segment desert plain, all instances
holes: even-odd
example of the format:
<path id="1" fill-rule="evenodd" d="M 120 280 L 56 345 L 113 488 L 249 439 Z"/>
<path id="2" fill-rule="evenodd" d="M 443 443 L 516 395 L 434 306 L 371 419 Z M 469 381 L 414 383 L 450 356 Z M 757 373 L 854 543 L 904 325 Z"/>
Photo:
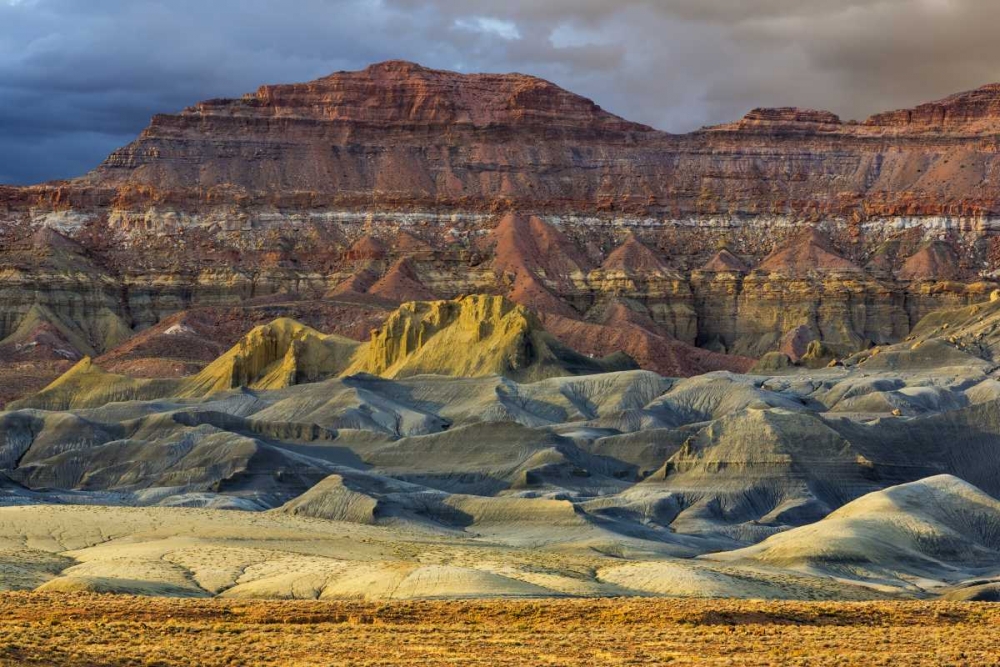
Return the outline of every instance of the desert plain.
<path id="1" fill-rule="evenodd" d="M 633 600 L 435 601 L 390 603 L 189 600 L 111 596 L 17 593 L 0 596 L 0 665 L 85 665 L 132 666 L 194 664 L 210 667 L 233 665 L 561 665 L 605 665 L 894 666 L 986 666 L 1000 664 L 1000 639 L 995 631 L 1000 612 L 991 604 L 906 602 L 822 603 L 747 601 Z"/>

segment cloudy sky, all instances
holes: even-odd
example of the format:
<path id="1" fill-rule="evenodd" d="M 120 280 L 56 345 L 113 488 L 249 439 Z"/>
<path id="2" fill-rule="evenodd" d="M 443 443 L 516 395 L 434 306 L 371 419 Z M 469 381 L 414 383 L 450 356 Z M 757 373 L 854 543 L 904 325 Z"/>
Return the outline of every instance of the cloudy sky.
<path id="1" fill-rule="evenodd" d="M 926 101 L 1000 79 L 1000 3 L 995 0 L 0 0 L 0 182 L 23 183 L 73 176 L 90 169 L 143 128 L 153 113 L 176 111 L 202 98 L 239 95 L 261 84 L 309 80 L 336 70 L 361 68 L 374 61 L 401 58 L 436 67 L 468 71 L 517 71 L 539 75 L 587 96 L 619 115 L 677 133 L 736 118 L 755 106 L 792 105 L 828 109 L 850 119 Z"/>

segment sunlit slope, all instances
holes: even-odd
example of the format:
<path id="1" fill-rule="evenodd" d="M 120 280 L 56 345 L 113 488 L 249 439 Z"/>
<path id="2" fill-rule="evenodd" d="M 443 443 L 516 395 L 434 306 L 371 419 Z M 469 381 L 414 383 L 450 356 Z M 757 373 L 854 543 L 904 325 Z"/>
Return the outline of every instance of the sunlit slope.
<path id="1" fill-rule="evenodd" d="M 713 555 L 712 559 L 743 563 L 748 562 L 859 581 L 870 585 L 921 586 L 959 580 L 979 574 L 994 575 L 1000 570 L 1000 502 L 969 483 L 949 475 L 941 475 L 874 492 L 845 505 L 819 522 L 778 534 L 752 547 L 730 553 Z"/>
<path id="2" fill-rule="evenodd" d="M 636 367 L 626 354 L 596 361 L 559 344 L 526 309 L 502 297 L 472 296 L 452 301 L 413 302 L 402 305 L 365 344 L 341 336 L 324 334 L 286 317 L 253 329 L 229 350 L 196 375 L 180 379 L 145 380 L 104 372 L 88 357 L 36 395 L 17 402 L 11 407 L 59 410 L 95 407 L 111 402 L 163 398 L 198 398 L 241 387 L 257 390 L 277 389 L 361 372 L 388 378 L 430 374 L 458 377 L 502 376 L 522 381 L 597 373 Z"/>
<path id="3" fill-rule="evenodd" d="M 113 402 L 171 397 L 201 397 L 236 388 L 275 389 L 326 378 L 337 374 L 347 367 L 360 344 L 339 336 L 322 334 L 286 317 L 253 329 L 232 348 L 194 376 L 180 379 L 138 379 L 103 371 L 88 357 L 36 395 L 13 404 L 14 409 L 28 407 L 55 410 L 94 407 Z"/>
<path id="4" fill-rule="evenodd" d="M 413 302 L 403 304 L 373 336 L 367 348 L 350 368 L 348 373 L 365 372 L 384 377 L 397 378 L 425 374 L 436 374 L 463 377 L 499 375 L 522 381 L 538 380 L 549 377 L 594 373 L 635 368 L 634 363 L 625 354 L 604 360 L 593 360 L 570 349 L 545 332 L 540 322 L 525 308 L 503 297 L 476 295 L 451 301 Z"/>

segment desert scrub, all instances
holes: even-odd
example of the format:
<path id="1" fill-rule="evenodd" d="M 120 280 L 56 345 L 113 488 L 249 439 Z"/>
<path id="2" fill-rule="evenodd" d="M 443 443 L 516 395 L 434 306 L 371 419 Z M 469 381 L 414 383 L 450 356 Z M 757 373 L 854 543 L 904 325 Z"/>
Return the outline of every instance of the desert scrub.
<path id="1" fill-rule="evenodd" d="M 1000 609 L 981 603 L 883 602 L 856 603 L 638 599 L 487 601 L 429 601 L 390 603 L 227 600 L 191 600 L 72 594 L 11 593 L 0 595 L 0 665 L 111 665 L 115 666 L 230 665 L 477 665 L 638 665 L 643 664 L 720 665 L 1000 665 L 1000 634 L 994 631 L 1000 621 Z"/>

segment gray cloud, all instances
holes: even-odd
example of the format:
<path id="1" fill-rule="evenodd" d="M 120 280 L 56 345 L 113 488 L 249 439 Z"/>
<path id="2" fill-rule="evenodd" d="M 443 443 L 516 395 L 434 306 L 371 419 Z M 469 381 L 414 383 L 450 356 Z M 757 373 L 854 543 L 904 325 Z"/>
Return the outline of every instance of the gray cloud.
<path id="1" fill-rule="evenodd" d="M 340 69 L 356 69 L 378 60 L 403 57 L 432 66 L 469 71 L 520 71 L 539 75 L 594 99 L 615 113 L 675 132 L 737 118 L 753 106 L 794 105 L 829 109 L 846 117 L 863 117 L 878 111 L 910 105 L 1000 79 L 1000 44 L 992 33 L 1000 18 L 1000 3 L 975 0 L 477 0 L 0 0 L 0 182 L 28 182 L 81 174 L 142 129 L 152 114 L 177 110 L 202 98 L 243 94 L 263 83 L 307 80 Z"/>

